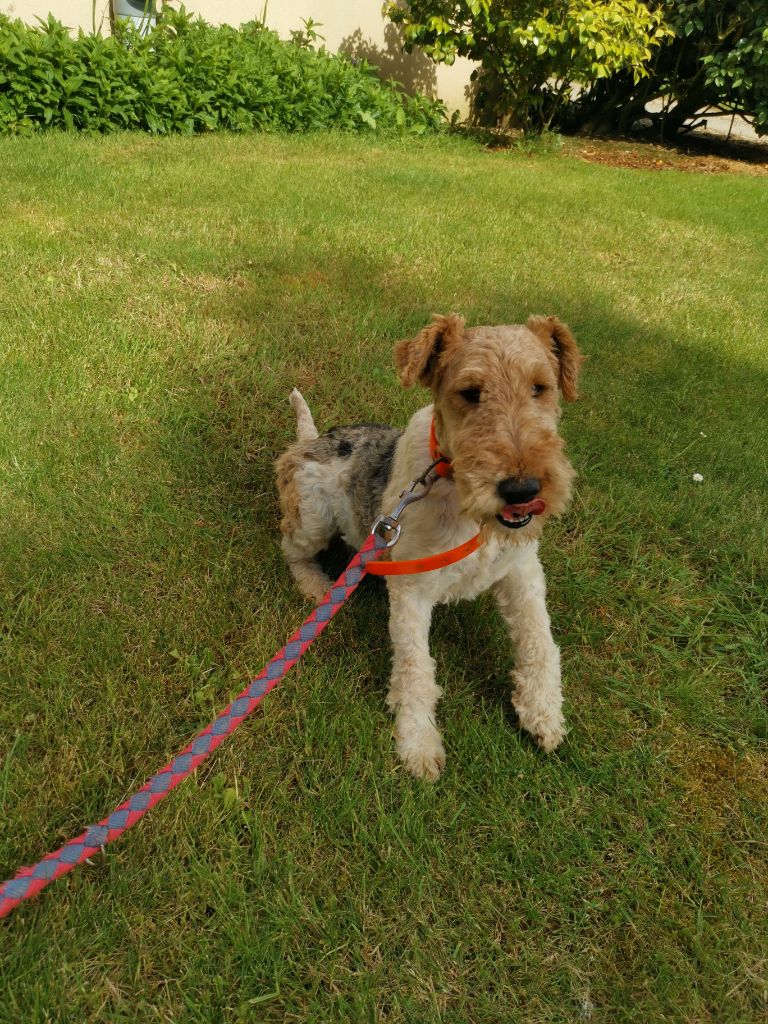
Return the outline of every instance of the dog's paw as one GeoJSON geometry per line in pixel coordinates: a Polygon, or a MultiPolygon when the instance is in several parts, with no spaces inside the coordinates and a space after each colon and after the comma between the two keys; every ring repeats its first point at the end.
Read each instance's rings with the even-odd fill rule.
{"type": "Polygon", "coordinates": [[[315,605],[319,604],[332,585],[333,581],[323,575],[314,573],[310,576],[309,574],[296,579],[297,586],[304,597],[315,605]]]}
{"type": "Polygon", "coordinates": [[[564,739],[567,733],[567,728],[565,723],[561,716],[559,722],[548,725],[542,725],[535,731],[530,731],[533,737],[541,749],[546,753],[550,753],[556,749],[564,739]]]}
{"type": "Polygon", "coordinates": [[[547,753],[554,751],[564,739],[567,732],[566,723],[559,708],[552,709],[537,707],[532,708],[523,704],[518,705],[513,697],[513,704],[517,713],[520,724],[534,739],[542,750],[547,753]]]}
{"type": "Polygon", "coordinates": [[[439,731],[431,722],[417,728],[412,727],[407,730],[396,729],[396,742],[398,755],[407,769],[417,778],[433,782],[437,779],[445,766],[446,756],[439,731]]]}
{"type": "Polygon", "coordinates": [[[531,693],[530,680],[521,681],[516,672],[512,674],[517,684],[516,689],[512,696],[512,702],[521,725],[535,740],[542,750],[548,753],[556,749],[565,737],[567,730],[561,708],[562,698],[559,686],[549,688],[549,700],[545,699],[540,689],[531,693]]]}

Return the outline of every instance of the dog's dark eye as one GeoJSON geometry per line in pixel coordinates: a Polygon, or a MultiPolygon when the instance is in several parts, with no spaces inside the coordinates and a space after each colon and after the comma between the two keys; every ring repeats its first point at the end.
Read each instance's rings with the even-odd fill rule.
{"type": "Polygon", "coordinates": [[[481,389],[476,387],[474,388],[468,388],[460,391],[460,395],[469,403],[475,405],[480,403],[481,389]]]}
{"type": "Polygon", "coordinates": [[[531,389],[533,397],[538,397],[547,390],[546,385],[540,384],[534,384],[531,389]]]}

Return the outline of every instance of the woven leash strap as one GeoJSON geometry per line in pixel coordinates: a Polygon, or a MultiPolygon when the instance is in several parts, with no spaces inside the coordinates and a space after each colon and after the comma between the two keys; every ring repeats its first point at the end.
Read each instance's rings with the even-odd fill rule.
{"type": "Polygon", "coordinates": [[[50,883],[120,836],[194,771],[241,723],[286,674],[322,631],[360,583],[366,572],[367,564],[378,557],[386,548],[384,541],[371,534],[339,578],[325,595],[318,606],[269,663],[213,722],[164,768],[159,771],[140,789],[107,817],[33,866],[20,869],[14,878],[0,885],[0,919],[22,902],[35,895],[50,883]]]}

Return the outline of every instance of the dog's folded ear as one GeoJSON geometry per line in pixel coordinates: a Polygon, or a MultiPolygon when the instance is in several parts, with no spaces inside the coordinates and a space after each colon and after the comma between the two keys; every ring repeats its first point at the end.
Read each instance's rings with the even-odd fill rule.
{"type": "Polygon", "coordinates": [[[453,314],[446,316],[435,314],[432,323],[425,327],[415,338],[402,340],[395,345],[394,356],[395,365],[402,387],[412,387],[417,381],[428,388],[436,384],[441,357],[462,339],[465,320],[461,317],[453,314]]]}
{"type": "Polygon", "coordinates": [[[573,402],[579,396],[577,387],[580,367],[585,358],[580,352],[570,329],[556,317],[552,316],[531,315],[525,325],[547,348],[557,362],[559,387],[564,399],[573,402]]]}

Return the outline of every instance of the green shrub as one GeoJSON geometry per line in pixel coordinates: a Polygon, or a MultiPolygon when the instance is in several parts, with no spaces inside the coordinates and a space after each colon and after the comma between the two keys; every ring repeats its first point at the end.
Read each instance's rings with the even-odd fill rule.
{"type": "Polygon", "coordinates": [[[165,9],[153,31],[143,37],[129,25],[118,25],[115,36],[80,33],[75,38],[51,15],[36,28],[0,15],[0,133],[26,133],[45,128],[107,132],[123,129],[140,129],[159,134],[178,132],[189,134],[219,129],[242,131],[308,131],[332,128],[348,131],[390,129],[420,133],[438,129],[444,119],[443,105],[421,96],[407,97],[396,84],[380,82],[371,66],[311,48],[314,35],[295,33],[293,42],[284,42],[259,22],[250,22],[237,29],[227,26],[214,27],[184,12],[165,9]]]}
{"type": "Polygon", "coordinates": [[[437,63],[452,63],[458,55],[480,62],[472,77],[478,84],[476,103],[484,119],[494,124],[509,121],[529,134],[547,131],[571,102],[574,94],[623,71],[634,81],[646,74],[654,52],[671,30],[664,24],[663,11],[654,9],[652,0],[551,0],[544,4],[534,0],[389,0],[384,11],[393,22],[402,26],[407,52],[416,44],[437,63]]]}

